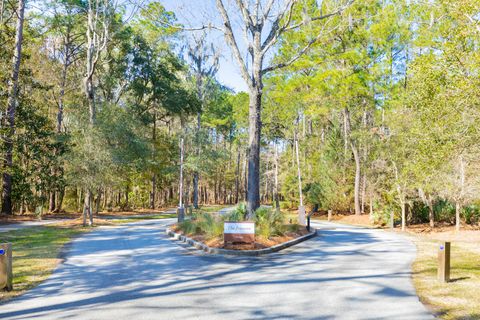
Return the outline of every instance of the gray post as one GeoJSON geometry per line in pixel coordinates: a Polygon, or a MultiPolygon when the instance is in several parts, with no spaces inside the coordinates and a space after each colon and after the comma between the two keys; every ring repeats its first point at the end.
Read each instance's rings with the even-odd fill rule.
{"type": "Polygon", "coordinates": [[[394,214],[392,210],[390,213],[390,229],[394,229],[394,214]]]}
{"type": "Polygon", "coordinates": [[[303,226],[307,225],[306,224],[306,213],[305,208],[302,204],[302,206],[299,206],[298,211],[298,223],[303,226]]]}
{"type": "Polygon", "coordinates": [[[177,210],[177,215],[178,223],[180,223],[184,221],[185,210],[183,206],[182,207],[178,207],[177,210]]]}
{"type": "Polygon", "coordinates": [[[448,282],[450,279],[450,252],[451,246],[450,242],[443,242],[439,244],[438,259],[438,280],[441,282],[448,282]]]}
{"type": "Polygon", "coordinates": [[[328,221],[331,221],[332,217],[332,210],[328,210],[328,221]]]}
{"type": "Polygon", "coordinates": [[[13,282],[12,261],[12,243],[2,243],[0,246],[0,290],[5,290],[10,291],[13,289],[13,285],[12,280],[13,282]]]}

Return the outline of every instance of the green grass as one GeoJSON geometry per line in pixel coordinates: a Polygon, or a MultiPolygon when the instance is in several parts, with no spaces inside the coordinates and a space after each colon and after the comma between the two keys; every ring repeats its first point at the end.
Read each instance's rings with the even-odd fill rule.
{"type": "Polygon", "coordinates": [[[451,252],[451,282],[447,283],[440,283],[437,279],[437,253],[439,243],[434,241],[420,238],[416,238],[417,250],[417,258],[413,265],[413,280],[420,298],[425,304],[429,306],[443,319],[480,319],[480,297],[479,293],[480,283],[480,249],[478,243],[452,243],[451,252]]]}
{"type": "MultiPolygon", "coordinates": [[[[204,206],[200,206],[199,209],[194,209],[193,212],[196,213],[213,213],[217,212],[222,209],[233,206],[231,205],[208,205],[204,206]]],[[[186,211],[187,212],[188,212],[187,208],[186,211]]]]}
{"type": "Polygon", "coordinates": [[[178,216],[175,214],[165,214],[159,213],[161,214],[153,215],[145,215],[143,216],[141,215],[124,219],[115,219],[109,220],[114,223],[119,224],[134,222],[145,220],[162,219],[175,218],[178,216]]]}
{"type": "Polygon", "coordinates": [[[76,227],[43,226],[41,227],[35,227],[2,233],[0,233],[0,242],[11,242],[13,245],[13,275],[14,273],[13,285],[14,289],[10,292],[0,292],[0,300],[7,300],[22,293],[27,290],[37,285],[48,277],[60,261],[59,255],[63,246],[75,236],[92,229],[76,227]]]}

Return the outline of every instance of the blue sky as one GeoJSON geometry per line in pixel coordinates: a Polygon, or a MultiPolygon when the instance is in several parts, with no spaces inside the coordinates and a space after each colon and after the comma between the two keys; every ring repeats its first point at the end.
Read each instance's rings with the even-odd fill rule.
{"type": "MultiPolygon", "coordinates": [[[[175,13],[179,22],[186,26],[193,27],[197,27],[212,21],[217,25],[221,25],[214,0],[160,0],[166,9],[175,13]]],[[[244,81],[240,75],[239,70],[235,62],[232,58],[230,49],[224,40],[223,35],[220,31],[212,30],[210,33],[209,40],[212,41],[221,53],[220,67],[217,76],[218,80],[223,84],[233,89],[237,92],[242,91],[246,91],[247,87],[244,81]]],[[[189,32],[185,32],[186,41],[190,37],[189,32]]],[[[241,39],[238,39],[241,45],[241,39]]]]}

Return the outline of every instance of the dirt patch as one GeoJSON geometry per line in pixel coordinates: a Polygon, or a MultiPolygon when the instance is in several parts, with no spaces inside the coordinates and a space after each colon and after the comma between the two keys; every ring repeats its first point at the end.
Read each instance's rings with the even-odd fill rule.
{"type": "Polygon", "coordinates": [[[448,225],[439,225],[434,228],[430,228],[428,224],[424,224],[420,225],[413,225],[407,227],[407,232],[415,236],[420,236],[425,239],[441,241],[464,242],[472,243],[480,242],[480,228],[473,226],[462,226],[461,230],[457,232],[454,226],[448,225]]]}
{"type": "MultiPolygon", "coordinates": [[[[356,225],[373,227],[374,226],[379,226],[374,224],[371,220],[369,214],[357,215],[352,214],[334,213],[331,220],[333,222],[345,223],[348,224],[356,225]]],[[[327,220],[328,218],[327,214],[326,213],[323,213],[319,214],[315,214],[312,219],[321,220],[327,220]]]]}
{"type": "Polygon", "coordinates": [[[171,229],[176,232],[186,236],[196,241],[203,243],[208,246],[212,248],[218,248],[234,250],[255,250],[269,248],[300,237],[308,234],[309,232],[304,228],[306,227],[299,226],[299,230],[295,232],[288,232],[282,236],[273,236],[267,239],[257,235],[254,244],[235,244],[229,243],[225,244],[222,236],[217,237],[208,239],[205,235],[199,235],[185,234],[179,229],[177,225],[172,225],[171,229]]]}

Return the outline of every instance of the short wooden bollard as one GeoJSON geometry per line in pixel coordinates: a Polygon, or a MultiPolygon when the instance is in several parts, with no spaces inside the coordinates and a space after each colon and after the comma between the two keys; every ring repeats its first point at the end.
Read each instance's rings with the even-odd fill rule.
{"type": "Polygon", "coordinates": [[[0,290],[5,290],[10,291],[13,289],[13,285],[12,280],[13,282],[12,261],[12,243],[2,243],[0,246],[0,290]]]}
{"type": "Polygon", "coordinates": [[[328,219],[327,217],[328,221],[331,221],[332,217],[332,210],[328,210],[328,219]]]}
{"type": "Polygon", "coordinates": [[[439,244],[438,259],[438,280],[441,282],[448,282],[450,279],[450,258],[451,246],[450,242],[443,242],[439,244]]]}

